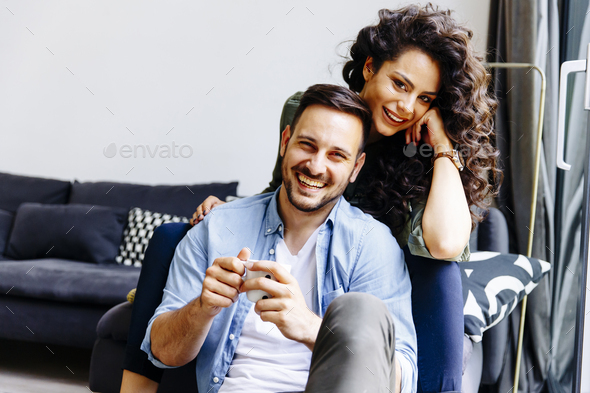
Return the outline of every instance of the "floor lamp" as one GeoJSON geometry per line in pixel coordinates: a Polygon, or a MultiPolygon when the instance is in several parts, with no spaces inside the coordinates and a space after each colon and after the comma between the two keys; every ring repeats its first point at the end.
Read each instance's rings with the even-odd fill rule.
{"type": "MultiPolygon", "coordinates": [[[[541,77],[541,85],[538,120],[536,148],[534,162],[533,184],[531,196],[529,231],[526,257],[532,257],[533,233],[535,222],[537,194],[538,194],[538,183],[542,142],[544,112],[546,89],[546,78],[544,73],[540,68],[533,64],[525,63],[504,63],[492,62],[483,64],[486,68],[509,69],[523,69],[536,70],[541,77]]],[[[512,393],[517,393],[518,389],[520,368],[525,320],[528,295],[525,295],[522,301],[517,348],[514,382],[512,393]]]]}

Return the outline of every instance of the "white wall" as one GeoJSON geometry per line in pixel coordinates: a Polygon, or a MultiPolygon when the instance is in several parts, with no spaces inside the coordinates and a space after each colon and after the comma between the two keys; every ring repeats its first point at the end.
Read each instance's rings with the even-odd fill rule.
{"type": "MultiPolygon", "coordinates": [[[[293,93],[315,83],[342,83],[340,54],[345,54],[346,45],[338,46],[343,41],[353,39],[360,28],[375,22],[379,8],[393,8],[408,2],[367,0],[361,1],[344,0],[327,2],[271,1],[169,2],[123,1],[40,1],[5,0],[0,10],[0,171],[80,181],[108,180],[155,184],[192,183],[239,180],[241,195],[250,195],[261,191],[269,181],[276,155],[279,137],[279,117],[284,100],[293,93]],[[160,158],[160,148],[154,157],[123,158],[119,153],[122,145],[143,145],[155,149],[173,143],[186,146],[181,153],[189,158],[160,158]],[[117,156],[106,158],[102,151],[112,142],[117,146],[117,156]]],[[[488,19],[489,1],[447,0],[437,4],[456,10],[456,17],[474,30],[476,45],[480,53],[485,49],[488,19]]]]}

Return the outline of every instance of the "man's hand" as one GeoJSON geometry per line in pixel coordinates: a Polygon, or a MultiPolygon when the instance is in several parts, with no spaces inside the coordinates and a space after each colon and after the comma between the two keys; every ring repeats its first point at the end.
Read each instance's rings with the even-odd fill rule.
{"type": "Polygon", "coordinates": [[[259,261],[246,264],[248,270],[257,271],[269,271],[276,277],[276,282],[263,277],[245,281],[240,288],[240,292],[246,292],[250,290],[262,290],[270,294],[273,298],[256,301],[255,310],[263,321],[274,323],[284,336],[289,339],[305,344],[312,351],[322,322],[321,318],[308,309],[303,295],[296,279],[283,267],[279,263],[270,261],[259,261]]]}
{"type": "Polygon", "coordinates": [[[151,333],[151,348],[153,355],[166,365],[173,366],[182,366],[196,357],[200,351],[215,317],[224,308],[231,306],[238,298],[239,290],[245,270],[243,262],[250,257],[250,250],[244,247],[236,258],[232,257],[217,258],[211,267],[206,270],[206,276],[203,282],[201,295],[182,308],[160,314],[153,322],[151,333]]]}
{"type": "Polygon", "coordinates": [[[206,270],[206,276],[203,282],[201,297],[199,298],[201,310],[210,316],[215,316],[224,308],[229,307],[238,300],[240,292],[240,287],[243,283],[242,276],[245,271],[244,263],[250,256],[250,250],[244,247],[240,252],[237,257],[224,257],[215,259],[213,265],[206,270]]]}

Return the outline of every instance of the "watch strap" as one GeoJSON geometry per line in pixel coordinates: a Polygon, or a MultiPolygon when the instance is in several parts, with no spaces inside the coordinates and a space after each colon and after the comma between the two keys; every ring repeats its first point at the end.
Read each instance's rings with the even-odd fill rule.
{"type": "Polygon", "coordinates": [[[449,158],[459,171],[463,170],[464,166],[458,151],[456,150],[449,150],[451,151],[446,151],[437,153],[432,159],[432,161],[433,165],[435,160],[441,157],[445,157],[449,158]]]}

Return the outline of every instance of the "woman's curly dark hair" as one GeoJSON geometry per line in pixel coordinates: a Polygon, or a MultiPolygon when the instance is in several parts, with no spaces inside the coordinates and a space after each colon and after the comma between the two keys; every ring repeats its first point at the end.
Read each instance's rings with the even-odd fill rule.
{"type": "MultiPolygon", "coordinates": [[[[482,59],[476,56],[471,43],[472,31],[458,24],[451,16],[451,10],[442,11],[430,4],[424,7],[413,5],[397,10],[379,10],[379,24],[362,28],[350,49],[350,60],[344,65],[343,76],[351,89],[360,93],[364,86],[363,67],[368,57],[373,57],[373,66],[376,73],[384,62],[395,60],[408,50],[415,49],[428,55],[437,62],[441,71],[441,88],[432,105],[440,109],[447,135],[458,149],[465,162],[465,168],[460,174],[471,213],[473,225],[482,220],[486,211],[502,180],[502,174],[496,164],[499,153],[493,145],[493,115],[497,107],[497,102],[489,86],[491,77],[482,65],[482,59]]],[[[371,174],[369,191],[360,207],[390,226],[397,233],[405,224],[410,201],[427,199],[432,175],[430,157],[407,154],[403,132],[381,140],[386,153],[379,158],[379,170],[371,174]]]]}

